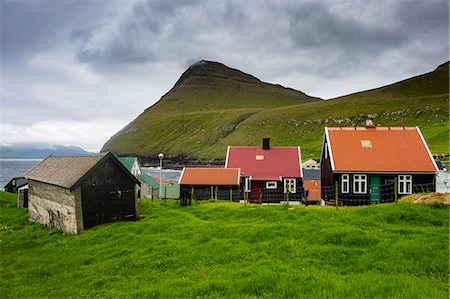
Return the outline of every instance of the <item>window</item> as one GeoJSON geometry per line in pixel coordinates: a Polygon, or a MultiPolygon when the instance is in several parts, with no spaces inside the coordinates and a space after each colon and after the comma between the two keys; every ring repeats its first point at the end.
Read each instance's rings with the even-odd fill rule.
{"type": "Polygon", "coordinates": [[[349,193],[349,175],[347,174],[342,174],[341,179],[341,192],[344,193],[349,193]]]}
{"type": "Polygon", "coordinates": [[[277,182],[275,181],[269,181],[267,182],[266,183],[266,189],[276,189],[277,187],[277,182]]]}
{"type": "Polygon", "coordinates": [[[296,180],[294,179],[284,179],[284,192],[287,193],[287,192],[292,193],[296,193],[296,180]]]}
{"type": "Polygon", "coordinates": [[[361,140],[361,144],[362,148],[372,148],[372,144],[370,140],[361,140]]]}
{"type": "Polygon", "coordinates": [[[246,192],[250,192],[251,187],[251,183],[250,178],[246,177],[244,180],[244,191],[246,192]]]}
{"type": "Polygon", "coordinates": [[[399,175],[398,180],[398,193],[401,194],[411,194],[412,192],[412,176],[410,175],[399,175]]]}
{"type": "Polygon", "coordinates": [[[353,193],[356,194],[366,194],[367,192],[367,175],[363,174],[355,174],[353,177],[353,193]]]}

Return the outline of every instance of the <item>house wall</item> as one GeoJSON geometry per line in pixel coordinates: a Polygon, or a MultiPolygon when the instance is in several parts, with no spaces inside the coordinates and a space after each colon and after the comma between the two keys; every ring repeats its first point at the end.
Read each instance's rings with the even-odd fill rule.
{"type": "Polygon", "coordinates": [[[324,149],[323,154],[322,154],[320,167],[321,169],[321,185],[324,186],[329,186],[334,185],[334,179],[329,152],[326,156],[324,151],[328,151],[328,148],[325,144],[324,149]]]}
{"type": "MultiPolygon", "coordinates": [[[[214,198],[216,193],[216,186],[194,185],[195,186],[189,185],[180,185],[180,199],[190,199],[191,197],[192,189],[194,192],[194,198],[197,200],[204,200],[214,198]]],[[[233,201],[238,201],[242,199],[242,194],[237,186],[217,186],[217,198],[223,200],[230,200],[230,189],[232,194],[231,198],[233,201]]]]}
{"type": "MultiPolygon", "coordinates": [[[[395,197],[394,182],[399,174],[386,174],[366,173],[362,172],[360,174],[367,174],[367,193],[363,194],[355,194],[353,188],[353,173],[349,173],[349,193],[342,193],[342,173],[337,173],[333,174],[333,181],[338,183],[338,199],[343,202],[344,205],[352,205],[371,204],[370,196],[371,198],[370,189],[370,178],[373,176],[380,177],[381,191],[381,195],[380,202],[393,202],[395,197]]],[[[412,182],[413,186],[412,191],[413,193],[424,192],[435,192],[435,174],[410,174],[412,177],[412,182]]],[[[333,182],[333,185],[322,188],[322,198],[329,200],[335,200],[335,187],[333,182]]],[[[406,194],[397,194],[398,199],[406,194]]],[[[397,192],[398,190],[398,184],[397,186],[397,192]]]]}
{"type": "Polygon", "coordinates": [[[28,187],[22,187],[17,190],[17,198],[18,196],[17,207],[20,208],[28,208],[28,187]]]}
{"type": "Polygon", "coordinates": [[[152,190],[153,191],[152,187],[148,185],[148,184],[141,180],[140,179],[141,184],[140,193],[140,197],[143,198],[153,198],[152,190]]]}
{"type": "Polygon", "coordinates": [[[162,187],[162,198],[167,199],[178,199],[180,196],[180,185],[176,184],[164,184],[162,187]]]}
{"type": "MultiPolygon", "coordinates": [[[[110,189],[113,193],[123,192],[127,190],[132,190],[133,195],[130,199],[134,207],[134,211],[129,211],[128,205],[129,201],[119,203],[126,211],[122,209],[124,214],[134,214],[134,219],[138,216],[137,186],[134,180],[130,178],[118,164],[121,162],[116,163],[111,159],[107,159],[101,164],[96,166],[95,168],[89,176],[85,178],[81,185],[81,188],[87,190],[93,186],[100,187],[99,189],[110,189]]],[[[118,215],[116,220],[121,220],[123,215],[118,215]]],[[[103,218],[102,223],[109,222],[104,220],[103,218]]],[[[115,198],[112,194],[110,198],[115,198]]],[[[115,200],[119,200],[117,195],[115,200]]],[[[87,195],[90,192],[86,192],[87,195]]],[[[115,205],[113,202],[111,205],[115,205]]],[[[122,199],[125,197],[120,197],[122,199]]]]}
{"type": "Polygon", "coordinates": [[[444,193],[446,192],[450,192],[450,172],[446,171],[439,171],[436,177],[436,192],[444,193]]]}
{"type": "Polygon", "coordinates": [[[81,210],[81,195],[80,188],[78,188],[72,192],[68,189],[61,187],[35,181],[29,180],[28,202],[29,216],[30,221],[47,225],[50,228],[55,228],[67,233],[78,233],[83,230],[83,224],[81,210]]]}

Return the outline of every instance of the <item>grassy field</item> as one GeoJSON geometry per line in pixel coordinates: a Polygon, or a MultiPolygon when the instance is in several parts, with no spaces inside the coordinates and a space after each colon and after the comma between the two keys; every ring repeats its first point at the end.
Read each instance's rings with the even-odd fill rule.
{"type": "Polygon", "coordinates": [[[197,206],[181,207],[173,201],[163,202],[140,201],[140,212],[143,217],[140,221],[101,225],[78,235],[65,235],[28,222],[26,209],[15,209],[15,198],[0,192],[1,280],[1,298],[82,297],[122,298],[127,297],[163,297],[170,298],[215,297],[248,298],[256,297],[321,298],[448,298],[449,230],[448,208],[436,205],[392,204],[342,208],[269,206],[243,205],[226,202],[202,202],[197,206]]]}
{"type": "Polygon", "coordinates": [[[161,151],[169,158],[177,158],[181,155],[190,160],[198,159],[204,163],[216,159],[225,160],[227,145],[260,145],[262,137],[271,137],[272,145],[301,145],[304,158],[319,158],[325,126],[364,126],[367,114],[376,114],[375,123],[385,126],[419,126],[430,148],[433,153],[447,153],[449,141],[449,67],[447,62],[432,72],[379,88],[325,101],[314,99],[299,92],[273,85],[263,83],[252,77],[229,69],[224,66],[216,66],[205,71],[199,70],[200,74],[182,80],[154,106],[148,109],[104,145],[103,150],[110,150],[123,154],[134,154],[155,157],[161,151]]]}

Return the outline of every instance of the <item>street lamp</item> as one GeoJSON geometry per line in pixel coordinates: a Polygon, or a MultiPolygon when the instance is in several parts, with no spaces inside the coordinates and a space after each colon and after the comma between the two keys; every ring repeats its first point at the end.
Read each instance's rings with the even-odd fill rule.
{"type": "Polygon", "coordinates": [[[158,157],[160,161],[160,189],[159,191],[160,199],[162,199],[162,161],[164,157],[164,155],[165,154],[162,153],[158,154],[158,157]]]}

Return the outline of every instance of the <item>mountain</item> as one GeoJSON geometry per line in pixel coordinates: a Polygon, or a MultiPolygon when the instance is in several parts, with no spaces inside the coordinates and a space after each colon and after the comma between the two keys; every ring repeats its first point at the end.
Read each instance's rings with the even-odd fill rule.
{"type": "Polygon", "coordinates": [[[449,136],[448,116],[449,98],[449,63],[446,62],[431,72],[386,86],[325,101],[279,85],[264,83],[252,76],[214,62],[201,61],[193,65],[182,75],[173,88],[156,103],[114,136],[104,146],[102,151],[110,150],[117,153],[138,155],[142,158],[147,157],[150,162],[156,162],[158,153],[163,152],[172,163],[184,163],[195,162],[206,163],[223,162],[228,145],[260,145],[262,137],[271,137],[272,145],[301,145],[303,157],[319,158],[320,150],[325,126],[354,126],[363,125],[368,114],[376,115],[375,123],[384,126],[419,126],[432,151],[436,153],[448,152],[449,136]]]}
{"type": "Polygon", "coordinates": [[[58,155],[72,155],[87,154],[89,153],[79,147],[74,146],[52,145],[53,146],[45,145],[40,145],[23,143],[19,143],[9,146],[0,146],[0,158],[12,158],[43,159],[51,154],[58,155]]]}
{"type": "MultiPolygon", "coordinates": [[[[302,92],[276,85],[263,82],[250,75],[217,62],[199,61],[188,68],[181,76],[172,89],[155,104],[146,110],[136,119],[112,137],[103,147],[102,151],[110,150],[122,154],[132,154],[140,156],[152,156],[161,152],[173,158],[186,156],[189,160],[200,157],[197,152],[215,144],[238,128],[239,124],[254,114],[264,110],[295,105],[302,103],[319,101],[322,99],[309,96],[302,92]]],[[[222,153],[216,157],[222,158],[222,153]]]]}

